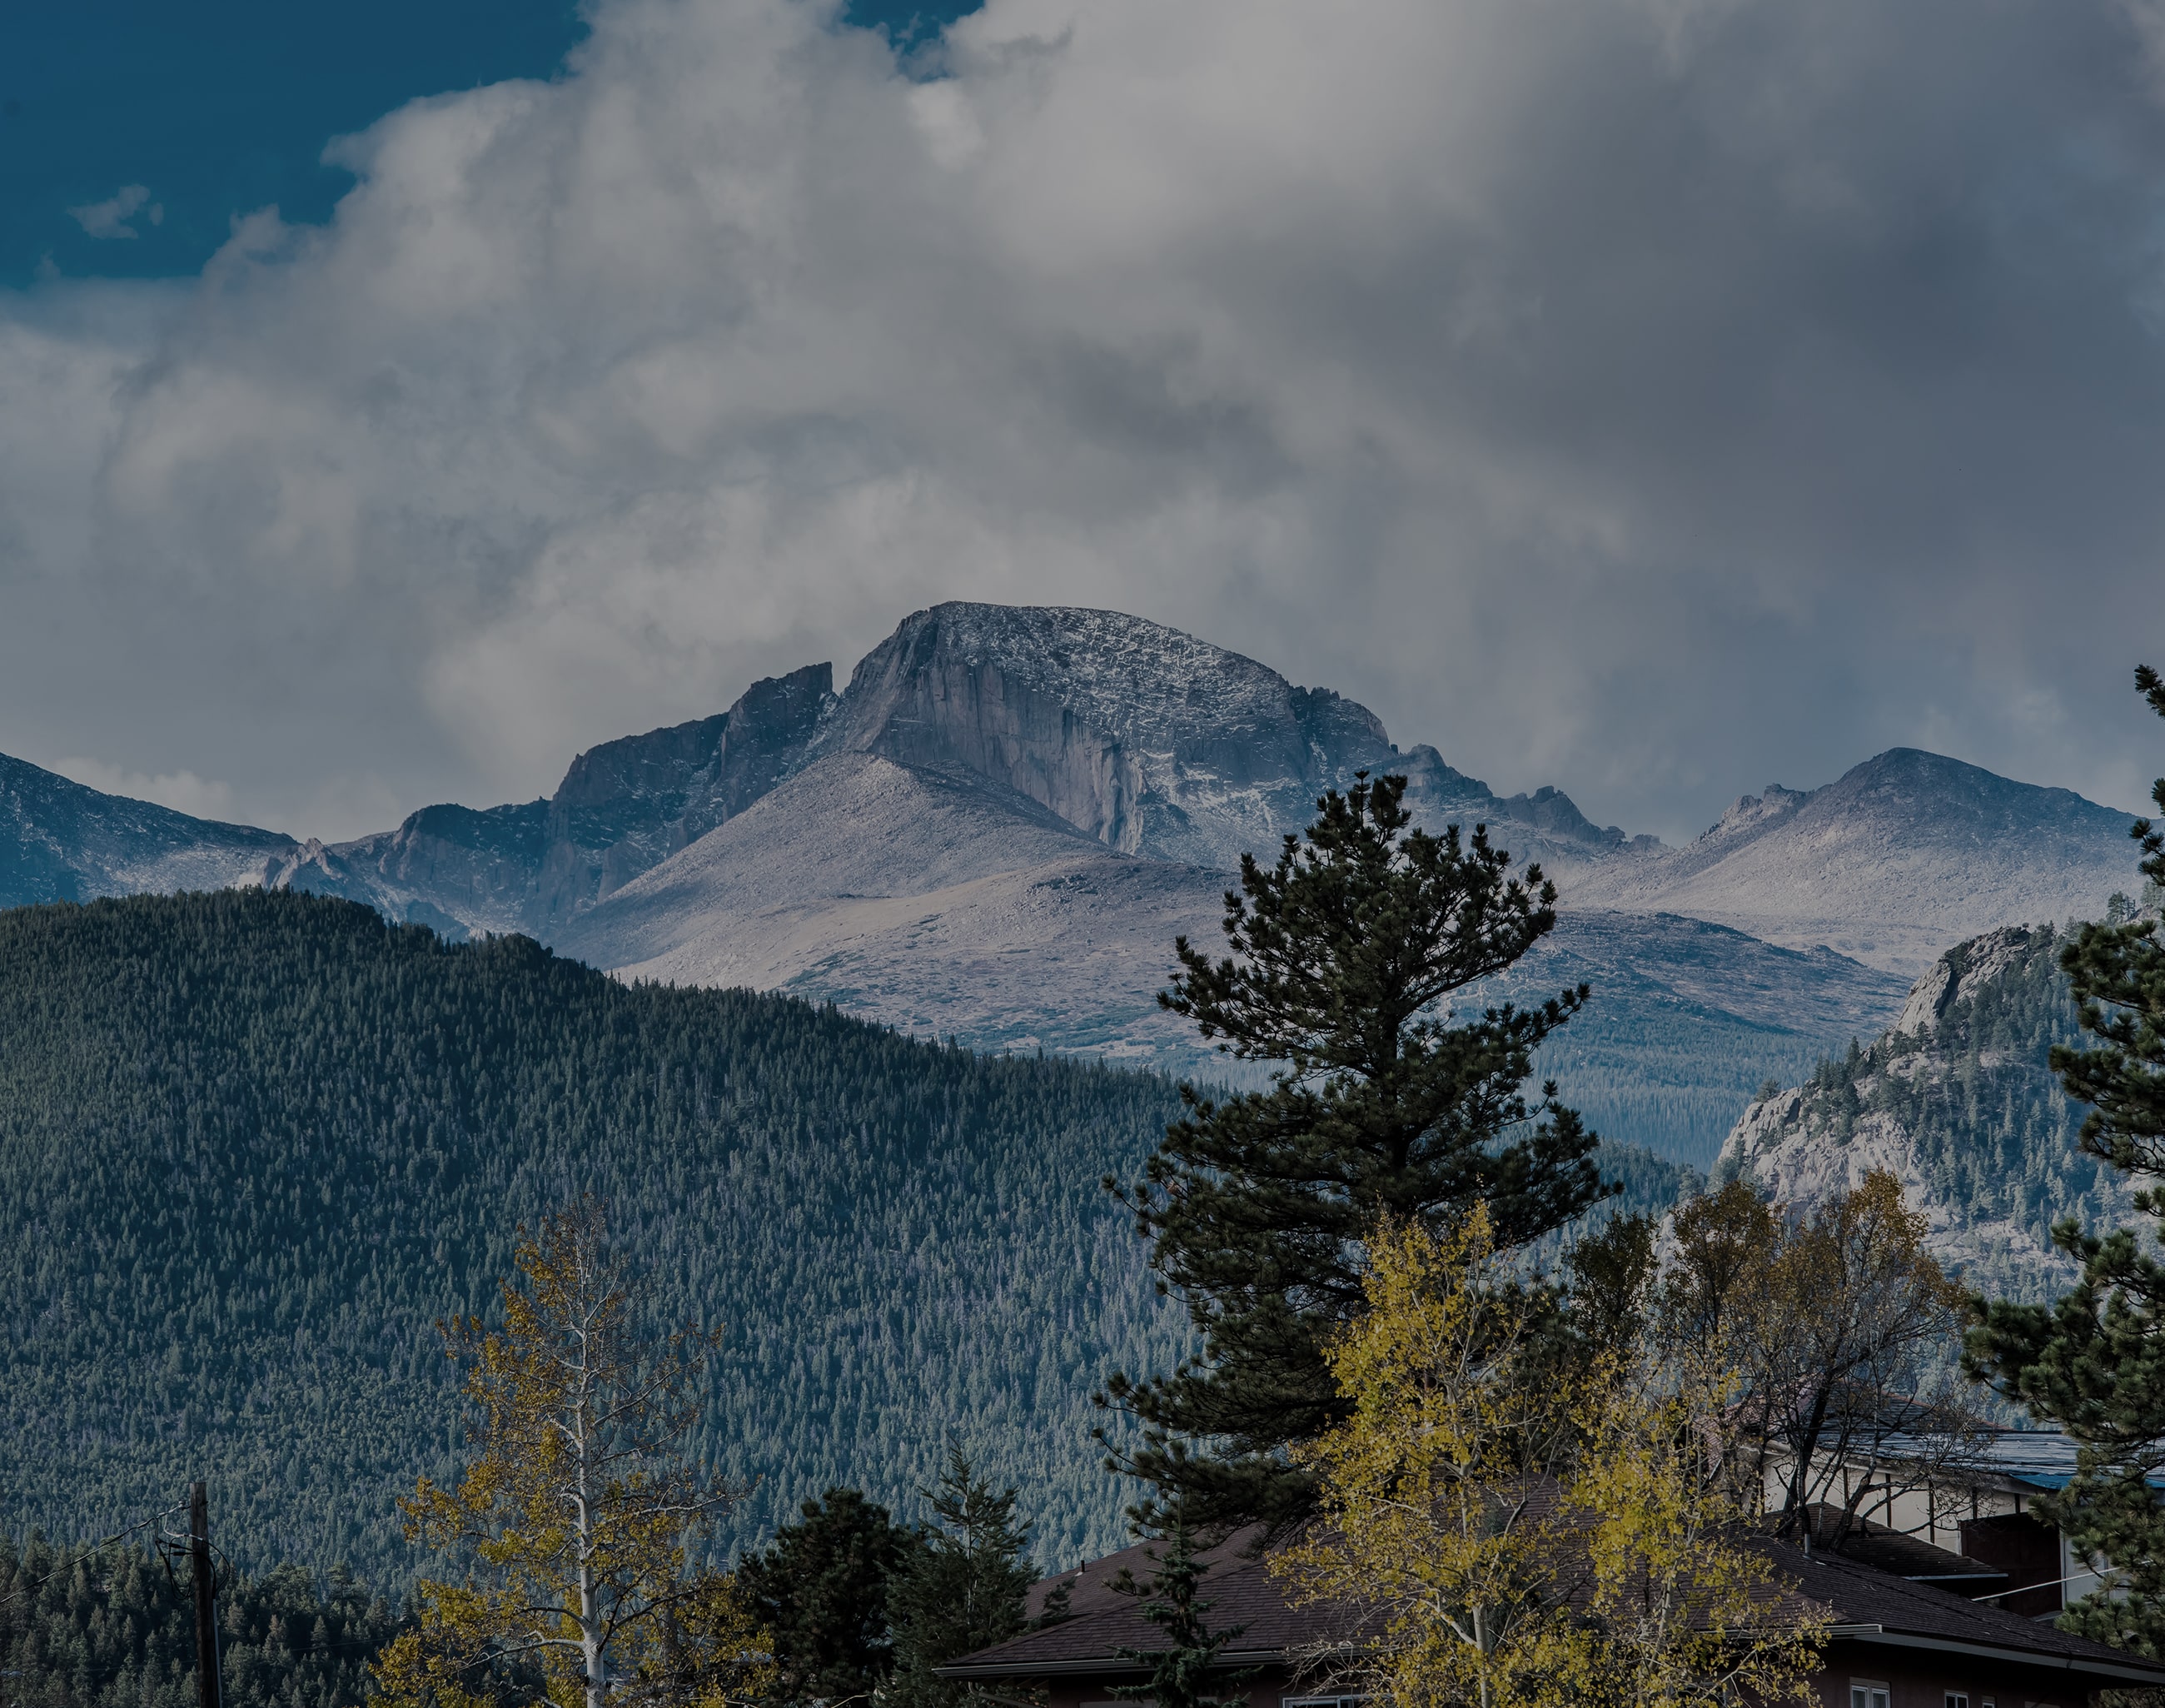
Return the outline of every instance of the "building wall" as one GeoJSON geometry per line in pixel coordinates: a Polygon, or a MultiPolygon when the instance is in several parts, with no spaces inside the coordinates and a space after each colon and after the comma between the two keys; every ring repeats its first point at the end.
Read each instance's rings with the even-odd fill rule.
{"type": "Polygon", "coordinates": [[[1853,1708],[1852,1687],[1878,1685],[1890,1690],[1889,1708],[1946,1708],[1950,1692],[1965,1695],[1968,1708],[2086,1708],[2090,1700],[2090,1684],[2062,1669],[2017,1668],[1957,1655],[1939,1656],[1888,1646],[1837,1642],[1831,1647],[1819,1679],[1820,1699],[1825,1708],[1853,1708]]]}
{"type": "MultiPolygon", "coordinates": [[[[1971,1708],[2088,1708],[2090,1685],[2062,1669],[2009,1667],[1960,1656],[1939,1657],[1891,1646],[1836,1642],[1815,1681],[1822,1708],[1852,1708],[1852,1687],[1858,1684],[1888,1688],[1891,1696],[1887,1708],[1947,1708],[1948,1692],[1963,1693],[1971,1708]]],[[[1112,1695],[1114,1684],[1137,1682],[1137,1674],[1131,1672],[1098,1678],[1048,1679],[1048,1708],[1145,1708],[1143,1704],[1112,1695]]],[[[1272,1667],[1249,1682],[1249,1708],[1283,1708],[1288,1703],[1330,1700],[1327,1691],[1294,1684],[1283,1668],[1272,1667]]]]}

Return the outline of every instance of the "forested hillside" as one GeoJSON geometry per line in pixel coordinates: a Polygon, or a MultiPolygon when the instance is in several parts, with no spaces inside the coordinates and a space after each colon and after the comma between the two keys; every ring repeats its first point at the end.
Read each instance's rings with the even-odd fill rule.
{"type": "Polygon", "coordinates": [[[760,1480],[731,1533],[748,1537],[830,1480],[859,1481],[909,1507],[954,1428],[996,1473],[1025,1486],[1048,1553],[1101,1551],[1117,1539],[1120,1496],[1087,1439],[1088,1390],[1109,1365],[1162,1367],[1185,1326],[1150,1295],[1133,1233],[1097,1185],[1104,1171],[1133,1169],[1175,1106],[1166,1081],[1059,1061],[1002,1061],[910,1041],[781,997],[625,987],[515,937],[456,947],[352,904],[298,895],[229,893],[0,913],[0,1531],[82,1539],[120,1529],[208,1477],[219,1538],[245,1563],[343,1562],[392,1589],[411,1570],[391,1501],[419,1473],[444,1473],[461,1425],[434,1321],[446,1311],[489,1308],[518,1224],[587,1189],[608,1195],[620,1233],[685,1310],[728,1327],[702,1444],[728,1470],[760,1480]]]}
{"type": "MultiPolygon", "coordinates": [[[[142,1542],[103,1551],[59,1549],[37,1540],[20,1551],[0,1536],[0,1700],[13,1708],[197,1708],[194,1610],[186,1565],[176,1575],[142,1542]]],[[[319,1587],[313,1574],[289,1564],[254,1578],[223,1578],[218,1603],[221,1696],[226,1708],[343,1708],[366,1699],[366,1664],[396,1628],[388,1603],[334,1569],[319,1587]]]]}
{"type": "MultiPolygon", "coordinates": [[[[906,1038],[782,996],[624,985],[514,936],[456,946],[344,900],[251,890],[0,912],[0,1531],[77,1541],[114,1531],[173,1501],[192,1477],[210,1481],[217,1536],[244,1566],[345,1564],[394,1593],[414,1570],[392,1502],[420,1473],[445,1475],[461,1441],[462,1414],[434,1323],[447,1312],[493,1310],[519,1224],[589,1190],[607,1197],[620,1241],[651,1268],[672,1308],[727,1330],[699,1445],[725,1471],[757,1482],[720,1538],[725,1548],[759,1534],[831,1482],[856,1483],[913,1516],[951,1430],[997,1479],[1019,1484],[1046,1559],[1117,1546],[1125,1490],[1099,1468],[1087,1396],[1109,1368],[1167,1369],[1186,1346],[1186,1319],[1152,1294],[1130,1221],[1099,1189],[1107,1171],[1130,1178],[1177,1106],[1167,1080],[1061,1060],[989,1058],[906,1038]]],[[[1610,1162],[1637,1203],[1673,1197],[1675,1168],[1628,1151],[1610,1162]]]]}

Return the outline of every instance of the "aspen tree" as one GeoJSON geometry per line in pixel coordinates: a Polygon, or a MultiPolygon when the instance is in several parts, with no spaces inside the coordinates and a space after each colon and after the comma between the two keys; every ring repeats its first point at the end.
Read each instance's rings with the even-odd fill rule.
{"type": "Polygon", "coordinates": [[[481,1412],[467,1437],[475,1451],[455,1489],[422,1479],[402,1506],[410,1539],[466,1563],[463,1579],[421,1581],[419,1627],[394,1642],[374,1669],[386,1697],[414,1708],[550,1700],[561,1708],[604,1708],[628,1700],[672,1698],[718,1705],[735,1699],[762,1664],[763,1639],[736,1608],[728,1581],[687,1569],[687,1547],[740,1492],[687,1460],[684,1444],[699,1415],[695,1382],[719,1339],[718,1331],[649,1335],[640,1319],[645,1300],[608,1244],[603,1210],[591,1199],[544,1220],[515,1252],[522,1284],[503,1284],[504,1327],[494,1333],[471,1318],[443,1326],[449,1351],[470,1366],[465,1392],[481,1412]]]}

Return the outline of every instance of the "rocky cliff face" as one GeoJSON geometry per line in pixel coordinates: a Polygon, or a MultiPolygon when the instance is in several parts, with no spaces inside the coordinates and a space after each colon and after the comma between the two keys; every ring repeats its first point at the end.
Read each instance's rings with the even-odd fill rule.
{"type": "Polygon", "coordinates": [[[604,744],[577,756],[548,806],[545,853],[527,928],[545,937],[643,872],[746,809],[798,767],[832,700],[832,665],[822,663],[756,683],[724,714],[604,744]]]}
{"type": "Polygon", "coordinates": [[[1810,1206],[1878,1168],[1894,1172],[1931,1220],[1930,1244],[1942,1260],[1983,1289],[2015,1296],[2047,1297],[2072,1281],[2075,1267],[2051,1245],[2052,1223],[2071,1214],[2089,1227],[2119,1226],[2132,1216],[2125,1180],[2076,1147],[2083,1110],[2063,1096],[2046,1061],[2051,1046],[2081,1036],[2057,962],[2062,939],[2048,926],[2003,928],[1960,945],[1939,958],[1914,987],[1894,1025],[1871,1046],[1828,1061],[1805,1083],[1754,1099],[1725,1142],[1716,1174],[1746,1173],[1781,1202],[1810,1206]]]}
{"type": "Polygon", "coordinates": [[[555,794],[540,801],[483,809],[437,804],[412,814],[396,830],[337,845],[297,844],[262,866],[258,881],[363,901],[392,917],[429,925],[455,937],[468,931],[524,932],[548,940],[598,901],[750,806],[801,763],[812,735],[833,704],[831,666],[822,664],[756,683],[724,714],[606,743],[576,756],[555,794]]]}
{"type": "Polygon", "coordinates": [[[2098,917],[2114,890],[2139,887],[2127,814],[2094,804],[2067,790],[2025,785],[1941,756],[1898,748],[1858,766],[1834,783],[1808,793],[1770,787],[1762,796],[1745,796],[1713,827],[1687,846],[1588,867],[1566,887],[1572,906],[1669,910],[1730,925],[1770,941],[1800,947],[1818,943],[1914,978],[1949,945],[2009,922],[2098,917]]]}
{"type": "Polygon", "coordinates": [[[822,751],[874,752],[906,764],[969,770],[1036,801],[1117,851],[1227,870],[1244,850],[1268,849],[1282,830],[1307,821],[1316,794],[1356,767],[1388,759],[1393,751],[1380,722],[1364,709],[1326,691],[1300,690],[1256,662],[1144,620],[1106,612],[951,604],[914,614],[861,663],[819,745],[822,751]]]}
{"type": "Polygon", "coordinates": [[[1488,820],[1514,854],[1565,866],[1602,857],[1627,845],[1621,830],[1595,827],[1557,790],[1503,799],[1423,746],[1402,755],[1372,711],[1328,689],[1298,688],[1259,662],[1159,625],[1109,611],[949,604],[914,614],[860,664],[813,752],[874,752],[906,764],[967,770],[1031,799],[1114,851],[1226,872],[1248,851],[1269,855],[1283,836],[1305,826],[1323,790],[1347,786],[1359,769],[1403,771],[1409,778],[1409,802],[1425,821],[1488,820]]]}

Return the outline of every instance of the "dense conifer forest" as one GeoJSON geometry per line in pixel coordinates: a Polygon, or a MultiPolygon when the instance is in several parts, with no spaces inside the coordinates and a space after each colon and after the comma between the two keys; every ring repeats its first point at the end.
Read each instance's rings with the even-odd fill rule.
{"type": "MultiPolygon", "coordinates": [[[[13,1708],[197,1708],[198,1693],[192,1601],[186,1562],[176,1573],[140,1542],[114,1549],[56,1548],[38,1539],[22,1550],[0,1537],[0,1700],[13,1708]]],[[[225,1708],[345,1708],[365,1699],[365,1665],[396,1627],[387,1602],[334,1569],[320,1587],[313,1574],[289,1564],[253,1579],[226,1574],[218,1600],[219,1674],[225,1708]]]]}
{"type": "MultiPolygon", "coordinates": [[[[1110,1368],[1167,1369],[1188,1346],[1185,1315],[1154,1296],[1130,1219],[1103,1194],[1102,1175],[1131,1177],[1178,1106],[1166,1079],[1064,1060],[988,1058],[895,1034],[781,996],[624,985],[514,936],[454,946],[353,904],[298,894],[240,892],[12,909],[0,924],[0,1534],[74,1542],[113,1532],[171,1504],[193,1477],[210,1481],[214,1535],[245,1570],[344,1566],[397,1603],[420,1563],[402,1537],[393,1497],[456,1464],[465,1419],[435,1323],[449,1312],[493,1313],[519,1226],[592,1190],[676,1312],[726,1330],[697,1446],[721,1471],[755,1484],[715,1540],[729,1557],[832,1484],[857,1485],[914,1521],[951,1441],[965,1445],[990,1478],[1017,1485],[1041,1562],[1068,1561],[1121,1544],[1126,1488],[1101,1468],[1088,1395],[1110,1368]]],[[[1672,1199],[1678,1171],[1630,1151],[1607,1159],[1633,1204],[1672,1199]]]]}
{"type": "Polygon", "coordinates": [[[518,1226],[587,1189],[608,1197],[619,1233],[683,1313],[728,1329],[699,1445],[724,1470],[758,1482],[720,1538],[725,1547],[761,1533],[830,1483],[860,1483],[905,1510],[936,1473],[950,1430],[1030,1495],[1030,1517],[1049,1558],[1102,1551],[1118,1542],[1122,1496],[1088,1437],[1088,1392],[1110,1365],[1169,1363],[1185,1331],[1143,1279],[1142,1249],[1098,1179],[1138,1166],[1176,1106],[1167,1081],[1063,1061],[990,1059],[911,1040],[780,997],[624,986],[515,937],[457,946],[353,904],[298,895],[229,893],[0,912],[0,1531],[82,1540],[121,1529],[207,1477],[219,1539],[245,1565],[343,1563],[394,1594],[413,1570],[392,1497],[450,1464],[462,1423],[435,1320],[492,1306],[518,1226]]]}

